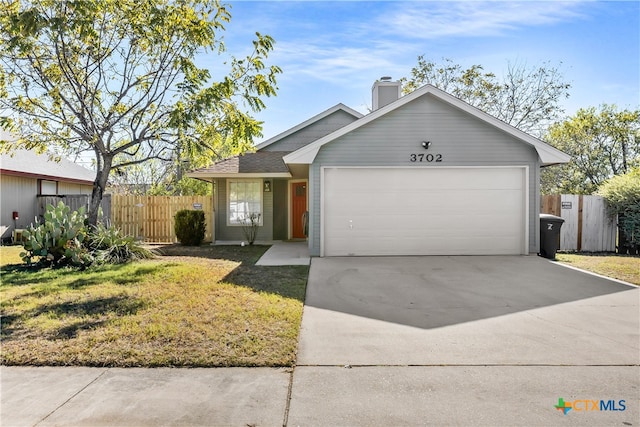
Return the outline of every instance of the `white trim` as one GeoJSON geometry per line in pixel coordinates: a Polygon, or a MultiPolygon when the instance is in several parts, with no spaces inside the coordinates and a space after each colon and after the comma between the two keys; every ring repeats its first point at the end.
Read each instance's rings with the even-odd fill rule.
{"type": "Polygon", "coordinates": [[[531,213],[530,210],[530,197],[529,186],[530,172],[529,167],[530,166],[526,165],[521,167],[525,168],[524,169],[524,180],[523,184],[524,194],[524,228],[524,235],[523,250],[522,255],[528,255],[530,252],[529,238],[530,238],[529,228],[530,222],[529,222],[531,213]]]}
{"type": "MultiPolygon", "coordinates": [[[[309,179],[292,179],[287,181],[287,228],[288,226],[287,235],[289,240],[293,239],[292,234],[293,223],[292,216],[292,195],[291,188],[292,184],[302,182],[306,183],[306,204],[307,212],[309,209],[309,179]]],[[[309,237],[307,235],[307,240],[309,237]]]]}
{"type": "Polygon", "coordinates": [[[237,178],[241,179],[248,178],[250,179],[255,178],[291,178],[292,175],[288,172],[272,173],[266,173],[262,172],[258,173],[226,173],[204,172],[191,172],[186,174],[188,177],[201,179],[206,178],[237,178]]]}
{"type": "Polygon", "coordinates": [[[237,179],[226,179],[226,197],[225,201],[226,217],[226,226],[231,227],[240,227],[243,225],[239,223],[232,223],[230,220],[231,215],[230,214],[230,183],[235,182],[243,182],[241,181],[254,182],[259,183],[260,205],[260,220],[258,226],[263,226],[264,216],[265,216],[264,209],[264,193],[263,189],[264,181],[261,179],[246,179],[241,178],[237,179]]]}
{"type": "MultiPolygon", "coordinates": [[[[215,178],[211,180],[212,186],[212,207],[213,211],[212,220],[212,227],[213,231],[212,236],[212,243],[210,244],[215,244],[216,239],[215,239],[218,228],[218,223],[219,219],[217,211],[220,209],[219,192],[219,186],[220,182],[215,178]]],[[[222,227],[222,225],[219,226],[222,227]]]]}
{"type": "Polygon", "coordinates": [[[320,168],[320,228],[319,232],[320,244],[320,257],[325,257],[324,249],[325,251],[325,169],[333,167],[328,166],[324,166],[320,168]]]}
{"type": "Polygon", "coordinates": [[[520,130],[499,120],[492,116],[431,85],[426,85],[392,103],[391,103],[350,124],[345,126],[322,138],[285,156],[283,159],[286,164],[311,164],[322,146],[377,119],[382,116],[424,95],[428,94],[457,108],[495,127],[520,140],[533,146],[536,150],[543,166],[553,164],[569,162],[571,157],[567,154],[520,130]]]}
{"type": "Polygon", "coordinates": [[[433,170],[442,169],[521,169],[523,173],[523,200],[524,204],[523,209],[523,222],[521,255],[527,255],[530,253],[529,248],[529,226],[530,222],[529,201],[529,166],[525,165],[505,165],[489,166],[482,165],[472,166],[341,166],[331,166],[321,166],[320,171],[321,192],[320,197],[320,257],[325,257],[325,202],[324,198],[326,189],[325,186],[325,169],[420,169],[424,170],[429,169],[433,170]]]}
{"type": "Polygon", "coordinates": [[[299,124],[257,145],[255,150],[260,150],[292,134],[324,118],[340,110],[341,110],[359,119],[364,115],[341,103],[340,103],[322,112],[299,124]]]}

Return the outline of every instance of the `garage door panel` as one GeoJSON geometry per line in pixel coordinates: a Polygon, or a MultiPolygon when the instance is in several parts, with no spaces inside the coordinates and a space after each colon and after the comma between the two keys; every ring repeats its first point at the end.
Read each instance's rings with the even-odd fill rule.
{"type": "MultiPolygon", "coordinates": [[[[412,211],[430,215],[445,214],[449,215],[461,212],[467,217],[477,213],[484,214],[489,213],[499,215],[506,210],[511,211],[520,207],[519,192],[512,194],[468,194],[460,193],[449,195],[426,193],[418,197],[414,194],[406,197],[396,194],[388,196],[385,200],[380,194],[371,197],[371,202],[354,204],[343,215],[347,216],[362,215],[398,215],[412,211]]],[[[333,209],[340,210],[341,206],[352,204],[353,195],[349,197],[335,198],[325,204],[325,209],[329,210],[333,209]]]]}
{"type": "MultiPolygon", "coordinates": [[[[333,244],[336,251],[343,248],[350,249],[332,256],[368,256],[419,255],[513,255],[513,247],[508,241],[490,236],[483,236],[482,243],[487,249],[480,251],[474,249],[475,242],[468,238],[443,236],[439,237],[432,237],[429,241],[413,238],[408,238],[400,240],[394,237],[363,238],[357,242],[351,239],[336,240],[333,244]],[[446,254],[441,253],[444,247],[448,248],[446,254]]],[[[334,250],[331,245],[326,249],[329,251],[334,250]]]]}
{"type": "Polygon", "coordinates": [[[326,222],[328,230],[326,236],[336,236],[349,231],[369,233],[373,227],[380,233],[390,229],[396,236],[400,232],[399,227],[407,228],[414,227],[409,234],[429,235],[440,233],[451,235],[453,230],[460,228],[462,223],[468,234],[480,233],[484,230],[493,230],[502,228],[513,229],[521,224],[521,220],[506,215],[484,214],[477,214],[470,216],[451,213],[437,213],[428,216],[424,214],[395,212],[386,214],[361,216],[355,217],[342,216],[326,222]]]}
{"type": "Polygon", "coordinates": [[[523,168],[419,168],[412,169],[367,168],[338,168],[324,170],[323,231],[325,255],[414,255],[452,254],[517,254],[523,252],[526,219],[524,210],[525,182],[523,168]]]}
{"type": "Polygon", "coordinates": [[[374,192],[389,190],[398,191],[415,189],[452,190],[463,188],[476,190],[485,189],[491,190],[500,189],[517,189],[521,188],[522,175],[521,170],[514,168],[487,168],[482,173],[480,168],[375,168],[375,175],[367,175],[366,170],[371,172],[372,168],[338,168],[327,170],[333,175],[325,178],[325,183],[330,186],[337,182],[341,186],[335,190],[348,192],[350,188],[374,192]],[[501,174],[502,181],[496,181],[494,173],[486,173],[492,171],[501,174]],[[424,175],[430,171],[437,171],[437,175],[430,177],[424,175]]]}

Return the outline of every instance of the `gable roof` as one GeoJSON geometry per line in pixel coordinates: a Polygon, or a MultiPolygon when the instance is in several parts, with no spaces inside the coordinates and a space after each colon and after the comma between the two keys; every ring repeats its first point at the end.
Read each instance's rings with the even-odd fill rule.
{"type": "Polygon", "coordinates": [[[426,85],[418,89],[352,123],[347,125],[284,157],[284,162],[288,164],[311,164],[322,146],[383,116],[422,96],[430,95],[463,111],[534,147],[543,165],[549,165],[561,163],[567,163],[570,159],[569,155],[524,132],[431,85],[426,85]]]}
{"type": "Polygon", "coordinates": [[[64,158],[57,162],[50,160],[47,154],[38,154],[34,151],[21,149],[9,154],[0,154],[0,173],[8,175],[22,176],[32,178],[71,182],[82,184],[92,185],[95,179],[95,173],[64,158]]]}
{"type": "Polygon", "coordinates": [[[258,151],[310,125],[323,119],[340,110],[341,110],[359,119],[364,115],[341,103],[340,103],[320,113],[297,125],[265,141],[257,145],[256,148],[258,151]]]}
{"type": "Polygon", "coordinates": [[[219,161],[208,167],[197,169],[187,174],[191,178],[233,177],[291,177],[288,167],[283,161],[283,157],[290,152],[264,151],[263,152],[247,153],[219,161]]]}

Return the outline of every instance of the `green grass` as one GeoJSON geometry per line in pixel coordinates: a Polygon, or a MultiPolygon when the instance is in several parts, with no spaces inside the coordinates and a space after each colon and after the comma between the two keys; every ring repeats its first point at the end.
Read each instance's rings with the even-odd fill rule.
{"type": "Polygon", "coordinates": [[[13,264],[18,264],[22,263],[22,259],[19,257],[20,252],[24,252],[23,246],[0,246],[0,266],[8,265],[13,264]]]}
{"type": "Polygon", "coordinates": [[[640,286],[640,257],[636,256],[608,254],[592,254],[582,253],[578,254],[570,253],[558,253],[556,256],[557,260],[568,265],[609,277],[625,281],[640,286]]]}
{"type": "Polygon", "coordinates": [[[164,255],[156,259],[123,265],[98,267],[83,271],[68,269],[47,269],[35,271],[16,264],[15,247],[0,247],[2,283],[0,287],[2,323],[2,365],[23,365],[141,366],[145,367],[172,366],[210,367],[219,366],[292,366],[295,359],[308,267],[260,267],[253,265],[268,247],[208,246],[193,248],[171,246],[160,249],[164,255]]]}

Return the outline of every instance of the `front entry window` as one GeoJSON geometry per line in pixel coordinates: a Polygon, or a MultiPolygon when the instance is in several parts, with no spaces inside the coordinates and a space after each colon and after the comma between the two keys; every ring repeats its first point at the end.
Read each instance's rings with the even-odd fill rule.
{"type": "Polygon", "coordinates": [[[242,225],[242,221],[251,214],[260,214],[260,220],[259,225],[262,225],[262,219],[263,215],[262,208],[262,180],[228,180],[228,225],[242,225]]]}

